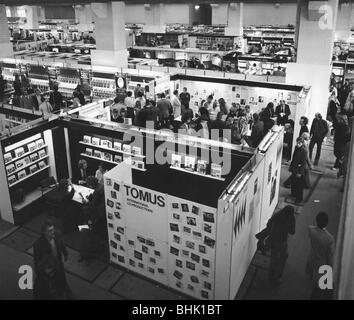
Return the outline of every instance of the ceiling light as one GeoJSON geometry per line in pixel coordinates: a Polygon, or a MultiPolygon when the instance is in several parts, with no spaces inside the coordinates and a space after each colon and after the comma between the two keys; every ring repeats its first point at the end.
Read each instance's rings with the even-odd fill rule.
{"type": "Polygon", "coordinates": [[[195,7],[195,10],[199,10],[200,6],[201,5],[195,5],[194,9],[195,7]]]}

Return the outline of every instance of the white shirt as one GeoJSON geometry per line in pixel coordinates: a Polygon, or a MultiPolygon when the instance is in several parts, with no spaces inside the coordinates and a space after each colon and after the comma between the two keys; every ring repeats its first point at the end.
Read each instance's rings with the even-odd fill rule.
{"type": "Polygon", "coordinates": [[[171,103],[173,110],[174,118],[176,118],[180,116],[181,114],[181,103],[179,99],[176,95],[172,95],[171,102],[171,103]]]}
{"type": "Polygon", "coordinates": [[[133,97],[126,97],[124,100],[124,102],[125,106],[134,108],[135,104],[135,101],[133,97]]]}

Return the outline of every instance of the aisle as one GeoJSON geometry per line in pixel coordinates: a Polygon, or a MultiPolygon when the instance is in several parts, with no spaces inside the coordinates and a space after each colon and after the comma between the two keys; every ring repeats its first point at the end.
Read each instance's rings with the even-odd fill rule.
{"type": "MultiPolygon", "coordinates": [[[[322,175],[311,173],[312,183],[316,183],[313,188],[305,193],[305,202],[303,207],[296,207],[299,213],[296,217],[296,234],[293,236],[289,236],[289,256],[283,277],[283,282],[280,286],[276,287],[270,285],[267,277],[268,273],[269,256],[265,257],[257,253],[238,293],[236,299],[259,300],[270,300],[289,299],[293,300],[304,299],[308,299],[311,292],[311,284],[305,272],[305,266],[310,246],[308,235],[308,226],[315,223],[315,217],[319,211],[323,211],[327,212],[330,220],[328,229],[336,239],[340,211],[342,194],[340,191],[342,179],[337,179],[336,172],[331,170],[334,162],[331,140],[325,146],[322,152],[321,159],[316,171],[322,172],[322,175]]],[[[283,200],[289,195],[289,189],[285,189],[281,184],[279,208],[289,204],[283,200]]],[[[288,177],[287,166],[283,165],[282,170],[281,183],[288,177]]]]}

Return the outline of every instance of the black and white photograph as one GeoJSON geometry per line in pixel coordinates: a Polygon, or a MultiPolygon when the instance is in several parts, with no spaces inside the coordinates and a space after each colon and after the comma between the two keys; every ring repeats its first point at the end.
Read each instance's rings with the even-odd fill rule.
{"type": "Polygon", "coordinates": [[[173,274],[173,276],[177,278],[179,280],[181,280],[183,277],[183,273],[177,270],[175,270],[173,274]]]}
{"type": "Polygon", "coordinates": [[[354,180],[354,0],[247,0],[243,1],[127,0],[2,0],[0,7],[0,300],[118,300],[115,313],[166,318],[163,305],[144,314],[144,302],[128,310],[118,305],[126,300],[164,299],[182,301],[195,299],[223,301],[231,300],[354,300],[353,184],[354,180]],[[173,276],[176,270],[183,274],[181,280],[173,276]]]}

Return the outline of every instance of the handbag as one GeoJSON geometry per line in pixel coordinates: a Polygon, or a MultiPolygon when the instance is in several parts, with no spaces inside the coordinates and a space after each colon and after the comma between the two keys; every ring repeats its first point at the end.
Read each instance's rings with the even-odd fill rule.
{"type": "Polygon", "coordinates": [[[270,250],[270,239],[271,231],[269,227],[266,227],[261,231],[254,236],[258,239],[257,246],[257,250],[261,251],[263,255],[266,255],[266,252],[270,250]]]}

